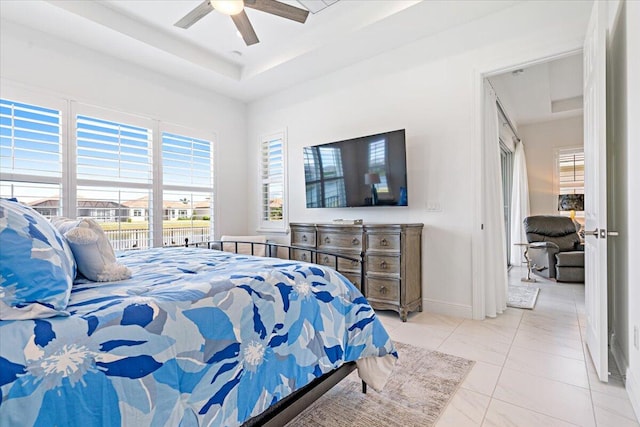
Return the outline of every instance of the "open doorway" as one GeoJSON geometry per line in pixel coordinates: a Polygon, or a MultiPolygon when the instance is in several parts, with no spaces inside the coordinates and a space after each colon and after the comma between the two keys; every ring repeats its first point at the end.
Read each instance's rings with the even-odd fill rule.
{"type": "MultiPolygon", "coordinates": [[[[486,77],[487,81],[495,91],[498,101],[503,186],[507,253],[509,266],[520,267],[525,265],[524,252],[531,236],[525,233],[533,228],[530,220],[528,231],[521,225],[526,216],[538,220],[536,227],[542,226],[538,240],[560,243],[560,251],[579,251],[582,247],[580,233],[584,225],[584,163],[582,53],[576,54],[486,77]],[[572,223],[557,217],[570,217],[578,234],[565,237],[556,234],[571,232],[561,229],[572,223]],[[523,164],[509,160],[515,153],[525,159],[523,164]]],[[[533,280],[537,277],[565,283],[584,283],[584,259],[579,253],[561,254],[562,260],[556,261],[556,248],[529,250],[530,271],[522,275],[521,268],[510,271],[511,276],[519,274],[533,280]]],[[[510,292],[517,292],[518,286],[510,286],[510,292]]]]}

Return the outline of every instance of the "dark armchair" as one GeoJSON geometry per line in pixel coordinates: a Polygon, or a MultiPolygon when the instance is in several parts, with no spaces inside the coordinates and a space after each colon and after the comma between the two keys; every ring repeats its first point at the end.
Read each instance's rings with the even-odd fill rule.
{"type": "Polygon", "coordinates": [[[570,218],[561,216],[531,216],[524,219],[525,230],[529,244],[529,250],[528,255],[532,264],[532,271],[541,276],[551,278],[563,282],[584,282],[584,252],[575,224],[570,218]]]}

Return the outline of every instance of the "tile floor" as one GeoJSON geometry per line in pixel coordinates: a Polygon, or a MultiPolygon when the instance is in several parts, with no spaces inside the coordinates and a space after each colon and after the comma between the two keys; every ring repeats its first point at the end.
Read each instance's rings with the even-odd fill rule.
{"type": "MultiPolygon", "coordinates": [[[[538,278],[536,285],[541,289],[534,311],[508,308],[505,313],[494,319],[476,321],[423,312],[412,314],[405,324],[393,312],[379,312],[380,317],[394,340],[475,360],[476,364],[438,421],[436,427],[501,426],[535,427],[542,426],[587,426],[612,427],[639,426],[620,376],[610,362],[612,373],[608,384],[599,382],[583,342],[586,321],[584,311],[584,285],[559,283],[538,278]]],[[[522,269],[515,267],[510,273],[510,283],[519,284],[524,274],[522,269]]]]}

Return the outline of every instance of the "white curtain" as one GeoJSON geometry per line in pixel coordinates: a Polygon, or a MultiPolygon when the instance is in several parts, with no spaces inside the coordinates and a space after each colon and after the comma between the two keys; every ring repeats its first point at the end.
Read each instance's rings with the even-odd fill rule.
{"type": "Polygon", "coordinates": [[[511,264],[516,266],[522,264],[522,254],[518,247],[514,246],[515,243],[526,243],[527,241],[523,223],[523,220],[530,215],[529,192],[527,174],[526,160],[523,143],[518,141],[515,149],[513,165],[513,178],[511,198],[512,202],[511,216],[510,220],[511,226],[510,234],[511,238],[510,244],[512,248],[510,258],[511,264]]]}
{"type": "Polygon", "coordinates": [[[494,317],[506,309],[508,283],[507,278],[506,251],[506,237],[504,221],[503,198],[499,138],[498,114],[496,100],[496,94],[487,82],[485,82],[484,111],[483,165],[483,185],[484,189],[483,210],[483,233],[484,253],[483,280],[485,291],[485,316],[494,317]]]}

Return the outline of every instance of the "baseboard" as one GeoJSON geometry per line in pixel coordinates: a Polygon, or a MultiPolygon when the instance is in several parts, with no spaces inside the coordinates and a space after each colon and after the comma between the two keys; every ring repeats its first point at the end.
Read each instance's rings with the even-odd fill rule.
{"type": "Polygon", "coordinates": [[[465,318],[470,319],[472,318],[472,309],[471,305],[458,304],[441,301],[430,299],[425,298],[423,301],[423,307],[424,311],[445,315],[449,316],[465,318]]]}
{"type": "Polygon", "coordinates": [[[638,377],[627,367],[626,374],[626,387],[627,393],[636,416],[636,419],[640,421],[640,382],[638,377]]]}

